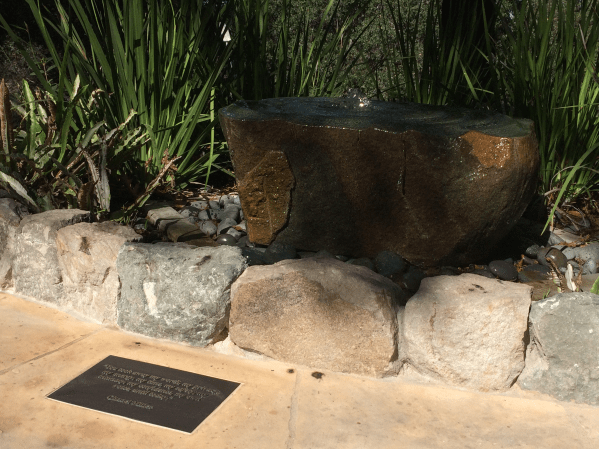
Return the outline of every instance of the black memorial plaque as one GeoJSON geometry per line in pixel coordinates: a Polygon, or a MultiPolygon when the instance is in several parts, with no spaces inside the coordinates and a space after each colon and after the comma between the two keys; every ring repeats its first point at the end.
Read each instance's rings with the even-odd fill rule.
{"type": "Polygon", "coordinates": [[[220,405],[240,384],[233,382],[157,365],[114,356],[109,356],[71,381],[47,396],[51,399],[143,422],[190,433],[220,405]]]}

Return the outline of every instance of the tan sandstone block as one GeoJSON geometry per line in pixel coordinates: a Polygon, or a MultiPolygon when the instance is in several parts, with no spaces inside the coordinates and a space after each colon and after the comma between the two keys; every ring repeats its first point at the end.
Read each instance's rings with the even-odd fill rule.
{"type": "Polygon", "coordinates": [[[117,255],[120,248],[125,242],[140,241],[141,237],[132,229],[113,222],[103,222],[101,223],[81,223],[63,228],[58,231],[56,239],[59,265],[61,270],[65,296],[60,301],[61,305],[72,308],[85,316],[106,324],[116,324],[116,302],[119,294],[120,284],[116,268],[117,255]]]}
{"type": "Polygon", "coordinates": [[[231,291],[230,337],[232,341],[242,348],[258,352],[279,360],[335,371],[370,375],[380,377],[391,373],[395,368],[394,362],[398,359],[396,342],[397,326],[395,301],[401,293],[398,286],[391,281],[363,267],[348,265],[333,259],[285,260],[271,266],[251,266],[233,284],[231,291]]]}
{"type": "Polygon", "coordinates": [[[472,274],[465,274],[458,276],[443,276],[424,278],[418,291],[408,302],[405,309],[402,326],[403,340],[401,344],[403,356],[417,371],[450,384],[485,391],[501,391],[509,389],[524,367],[525,342],[532,291],[531,287],[472,274]]]}

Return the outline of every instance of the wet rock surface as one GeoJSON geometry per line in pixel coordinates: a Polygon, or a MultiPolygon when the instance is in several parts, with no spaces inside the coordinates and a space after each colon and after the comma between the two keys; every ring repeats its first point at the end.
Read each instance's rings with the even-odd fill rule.
{"type": "Polygon", "coordinates": [[[500,260],[490,262],[488,266],[488,271],[495,275],[500,279],[510,281],[514,281],[518,279],[518,273],[516,269],[513,264],[505,261],[500,260]]]}
{"type": "Polygon", "coordinates": [[[414,265],[426,268],[443,265],[464,265],[485,254],[514,224],[532,198],[539,160],[532,122],[487,112],[402,103],[371,102],[360,106],[360,99],[286,98],[237,103],[221,110],[220,114],[238,179],[241,204],[247,215],[249,240],[257,244],[284,243],[304,251],[326,250],[333,254],[373,258],[383,250],[395,252],[414,265]],[[364,215],[364,205],[368,205],[368,213],[364,215]]]}

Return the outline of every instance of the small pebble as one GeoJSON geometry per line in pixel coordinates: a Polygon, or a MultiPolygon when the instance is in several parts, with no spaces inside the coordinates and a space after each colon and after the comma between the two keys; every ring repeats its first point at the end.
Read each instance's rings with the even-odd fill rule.
{"type": "Polygon", "coordinates": [[[549,246],[559,244],[565,242],[565,240],[557,235],[555,233],[551,232],[547,243],[549,246]]]}
{"type": "Polygon", "coordinates": [[[595,274],[597,271],[597,261],[599,261],[599,243],[595,242],[583,246],[572,248],[565,248],[563,251],[564,255],[569,259],[573,259],[577,257],[585,261],[583,269],[583,274],[595,274]]]}
{"type": "Polygon", "coordinates": [[[331,253],[326,250],[321,250],[317,252],[316,252],[313,257],[324,258],[334,258],[334,257],[331,253]]]}
{"type": "Polygon", "coordinates": [[[190,206],[184,208],[179,211],[179,214],[185,218],[187,218],[191,216],[193,216],[197,217],[197,216],[200,211],[201,210],[190,206]]]}
{"type": "Polygon", "coordinates": [[[546,256],[549,251],[552,247],[543,247],[538,250],[537,255],[537,261],[542,265],[549,266],[549,264],[546,260],[546,256]]]}
{"type": "Polygon", "coordinates": [[[273,264],[282,260],[291,259],[297,258],[297,253],[295,249],[292,245],[286,244],[282,244],[275,241],[267,247],[264,253],[264,261],[269,264],[273,264]]]}
{"type": "Polygon", "coordinates": [[[244,235],[238,239],[238,241],[237,246],[241,248],[248,246],[248,236],[246,235],[244,235]]]}
{"type": "Polygon", "coordinates": [[[378,253],[374,260],[374,264],[377,273],[388,278],[392,275],[404,271],[406,268],[406,263],[401,256],[391,251],[384,250],[378,253]]]}
{"type": "Polygon", "coordinates": [[[566,256],[560,251],[554,248],[552,248],[546,253],[545,257],[547,257],[553,260],[558,267],[560,269],[564,269],[566,268],[567,260],[566,256]]]}
{"type": "Polygon", "coordinates": [[[471,273],[483,276],[489,278],[496,279],[495,275],[492,273],[486,270],[478,269],[476,269],[471,273]]]}
{"type": "Polygon", "coordinates": [[[496,260],[489,263],[489,271],[500,279],[508,281],[514,281],[518,279],[518,273],[516,269],[513,264],[506,261],[500,260],[496,260]]]}
{"type": "Polygon", "coordinates": [[[197,216],[198,220],[210,220],[210,216],[207,211],[208,210],[201,210],[198,214],[197,216]]]}
{"type": "Polygon", "coordinates": [[[239,206],[232,204],[227,204],[220,214],[221,219],[224,219],[229,218],[235,221],[236,223],[240,221],[240,212],[241,208],[239,206]]]}
{"type": "Polygon", "coordinates": [[[535,244],[530,246],[525,250],[525,255],[531,258],[532,258],[536,259],[538,253],[541,248],[539,245],[535,244]]]}
{"type": "Polygon", "coordinates": [[[198,210],[205,210],[209,208],[209,205],[207,201],[201,200],[203,201],[196,201],[191,203],[189,206],[198,210]]]}
{"type": "Polygon", "coordinates": [[[234,197],[231,195],[224,195],[220,197],[219,202],[219,206],[224,209],[228,204],[234,204],[234,197]]]}
{"type": "Polygon", "coordinates": [[[247,232],[247,224],[245,220],[240,222],[234,227],[238,230],[243,232],[247,232]]]}
{"type": "Polygon", "coordinates": [[[219,235],[225,233],[231,228],[237,224],[233,219],[229,218],[225,218],[224,220],[220,221],[220,222],[217,227],[217,232],[219,235]]]}
{"type": "Polygon", "coordinates": [[[238,231],[238,230],[233,227],[230,227],[226,232],[226,234],[229,234],[236,238],[238,240],[243,236],[247,235],[243,232],[238,231]]]}
{"type": "Polygon", "coordinates": [[[423,271],[418,268],[414,266],[409,266],[408,270],[403,274],[402,278],[403,282],[409,291],[414,291],[414,292],[418,290],[420,286],[421,281],[427,276],[423,271]]]}
{"type": "Polygon", "coordinates": [[[375,266],[373,262],[368,258],[363,257],[365,258],[349,259],[346,263],[354,265],[361,266],[365,267],[373,271],[375,270],[375,266]]]}
{"type": "Polygon", "coordinates": [[[201,231],[205,234],[211,236],[215,235],[217,232],[217,228],[215,224],[210,221],[201,221],[197,223],[201,231]]]}
{"type": "MultiPolygon", "coordinates": [[[[543,281],[547,280],[551,278],[551,273],[545,273],[540,270],[526,270],[526,269],[518,273],[518,281],[525,283],[530,282],[543,281]]],[[[545,269],[549,268],[539,265],[532,265],[529,267],[540,267],[545,269]]]]}
{"type": "Polygon", "coordinates": [[[232,236],[228,234],[220,234],[216,241],[219,245],[236,246],[237,242],[237,240],[232,236]]]}

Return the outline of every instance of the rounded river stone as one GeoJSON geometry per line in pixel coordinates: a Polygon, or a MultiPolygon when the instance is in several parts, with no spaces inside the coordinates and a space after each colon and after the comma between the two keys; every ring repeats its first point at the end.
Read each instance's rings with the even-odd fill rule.
{"type": "Polygon", "coordinates": [[[219,245],[221,245],[236,246],[237,242],[237,240],[232,235],[228,234],[221,234],[216,240],[219,245]]]}
{"type": "Polygon", "coordinates": [[[501,260],[496,260],[489,263],[489,271],[494,274],[502,280],[513,281],[518,279],[518,273],[515,267],[511,264],[505,261],[501,260]]]}
{"type": "Polygon", "coordinates": [[[549,247],[545,247],[540,249],[538,253],[537,258],[540,264],[550,267],[549,262],[547,262],[546,258],[551,258],[560,269],[566,269],[567,260],[566,256],[559,250],[555,248],[549,247]]]}

